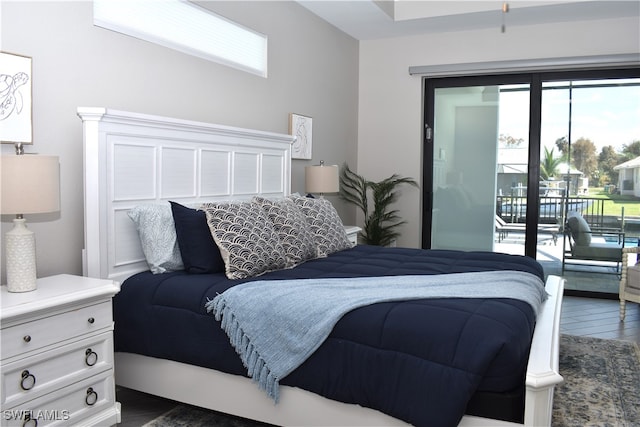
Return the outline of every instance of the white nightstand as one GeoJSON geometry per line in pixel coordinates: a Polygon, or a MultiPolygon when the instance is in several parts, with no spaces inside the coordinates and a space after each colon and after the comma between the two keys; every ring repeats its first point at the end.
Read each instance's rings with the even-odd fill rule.
{"type": "Polygon", "coordinates": [[[112,298],[120,289],[119,284],[112,281],[69,275],[58,275],[37,280],[37,290],[23,293],[8,293],[6,286],[1,286],[0,340],[1,402],[2,416],[0,422],[2,426],[67,426],[71,425],[94,426],[110,426],[120,421],[120,406],[115,400],[112,298]]]}
{"type": "Polygon", "coordinates": [[[344,228],[350,241],[354,244],[352,245],[357,245],[358,243],[358,234],[361,230],[361,228],[357,226],[348,225],[344,225],[344,228]]]}

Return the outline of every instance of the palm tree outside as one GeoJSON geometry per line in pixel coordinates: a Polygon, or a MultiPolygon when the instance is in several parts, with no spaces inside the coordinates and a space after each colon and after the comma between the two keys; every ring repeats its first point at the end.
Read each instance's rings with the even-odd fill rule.
{"type": "Polygon", "coordinates": [[[544,156],[541,162],[540,167],[540,173],[543,180],[547,180],[558,175],[558,169],[560,165],[564,162],[564,156],[555,157],[553,147],[550,151],[547,147],[544,147],[544,156]]]}

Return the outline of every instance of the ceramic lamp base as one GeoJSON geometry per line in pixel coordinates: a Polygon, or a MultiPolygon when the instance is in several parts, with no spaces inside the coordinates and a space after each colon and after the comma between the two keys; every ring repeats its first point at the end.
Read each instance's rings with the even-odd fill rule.
{"type": "Polygon", "coordinates": [[[36,290],[36,267],[35,244],[35,236],[33,232],[27,228],[25,219],[17,217],[14,221],[14,228],[10,231],[6,233],[6,257],[7,279],[7,287],[9,292],[26,292],[36,290]]]}

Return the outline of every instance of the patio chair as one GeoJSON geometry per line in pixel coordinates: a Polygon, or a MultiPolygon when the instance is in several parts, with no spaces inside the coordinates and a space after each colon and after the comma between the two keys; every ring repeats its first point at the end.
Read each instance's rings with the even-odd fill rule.
{"type": "MultiPolygon", "coordinates": [[[[562,269],[564,271],[567,264],[577,260],[582,264],[589,261],[610,262],[616,264],[616,273],[620,272],[620,267],[622,260],[622,250],[624,246],[624,230],[615,228],[599,228],[591,227],[579,212],[568,212],[565,230],[565,239],[568,240],[569,245],[564,247],[562,269]]],[[[601,265],[592,263],[592,265],[601,265]]]]}
{"type": "Polygon", "coordinates": [[[511,231],[520,233],[524,233],[526,229],[524,224],[509,224],[505,221],[498,215],[496,213],[495,218],[495,226],[496,232],[498,236],[498,242],[500,242],[506,238],[511,231]]]}
{"type": "Polygon", "coordinates": [[[640,253],[640,247],[627,247],[622,250],[623,254],[622,263],[623,267],[621,277],[619,290],[620,308],[620,321],[624,321],[625,317],[625,309],[626,301],[640,303],[640,263],[630,266],[628,264],[628,258],[629,254],[636,254],[640,253]]]}

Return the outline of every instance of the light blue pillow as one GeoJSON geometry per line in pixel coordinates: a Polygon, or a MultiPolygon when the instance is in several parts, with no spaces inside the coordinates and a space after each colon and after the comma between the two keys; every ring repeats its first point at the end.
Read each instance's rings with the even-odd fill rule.
{"type": "Polygon", "coordinates": [[[147,204],[139,205],[129,210],[128,215],[135,224],[146,260],[152,273],[157,274],[174,271],[183,270],[184,266],[178,244],[172,212],[169,202],[158,204],[147,204]]]}

